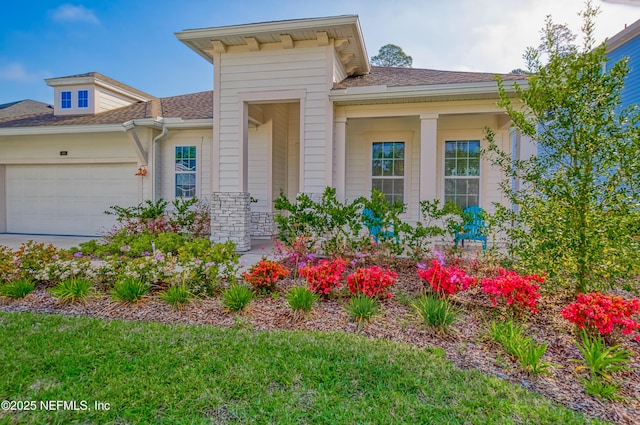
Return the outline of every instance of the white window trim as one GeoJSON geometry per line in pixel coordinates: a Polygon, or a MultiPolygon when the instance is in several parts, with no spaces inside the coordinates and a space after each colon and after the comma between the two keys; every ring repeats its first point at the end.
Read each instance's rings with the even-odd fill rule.
{"type": "Polygon", "coordinates": [[[456,133],[441,138],[440,148],[441,150],[440,159],[441,157],[439,174],[441,178],[441,182],[440,199],[444,204],[446,197],[446,186],[445,182],[447,178],[462,179],[477,178],[479,186],[478,191],[478,204],[482,209],[483,193],[483,188],[484,162],[481,155],[479,161],[479,176],[446,176],[445,173],[446,149],[446,142],[471,141],[479,141],[480,149],[485,148],[484,143],[484,137],[476,134],[471,134],[467,133],[461,134],[456,133]]]}
{"type": "Polygon", "coordinates": [[[365,137],[367,149],[366,178],[366,187],[367,191],[366,196],[370,196],[372,188],[372,149],[374,143],[395,142],[405,142],[405,167],[403,201],[406,206],[408,211],[411,204],[411,200],[409,196],[412,186],[412,169],[411,165],[412,157],[412,146],[414,131],[389,131],[387,132],[366,132],[365,137]]]}

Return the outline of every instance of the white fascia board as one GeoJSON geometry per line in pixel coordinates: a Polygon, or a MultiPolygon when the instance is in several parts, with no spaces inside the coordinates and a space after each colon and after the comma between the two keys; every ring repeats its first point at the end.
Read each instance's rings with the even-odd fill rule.
{"type": "Polygon", "coordinates": [[[95,76],[82,76],[80,77],[64,77],[45,79],[45,82],[52,87],[58,87],[82,85],[94,85],[102,87],[114,92],[139,101],[149,101],[150,97],[145,97],[138,94],[104,81],[95,76]]]}
{"type": "Polygon", "coordinates": [[[343,16],[280,21],[268,22],[228,26],[186,30],[174,33],[180,41],[186,41],[212,37],[219,38],[231,36],[235,36],[265,32],[284,32],[296,30],[330,26],[348,25],[357,22],[357,15],[343,15],[343,16]]]}
{"type": "Polygon", "coordinates": [[[119,132],[123,131],[123,124],[103,124],[101,125],[87,125],[65,126],[46,126],[26,127],[8,128],[0,129],[0,136],[19,135],[35,135],[58,134],[85,133],[119,132]]]}
{"type": "Polygon", "coordinates": [[[164,126],[170,129],[182,129],[213,128],[213,119],[194,119],[192,120],[186,120],[179,122],[164,121],[164,126]]]}
{"type": "MultiPolygon", "coordinates": [[[[498,94],[497,82],[483,82],[479,83],[449,84],[441,85],[387,87],[383,86],[352,87],[345,89],[332,89],[329,95],[329,100],[336,101],[373,100],[381,99],[404,98],[466,95],[473,94],[498,94]]],[[[504,84],[504,87],[507,92],[514,92],[513,84],[504,84]]],[[[512,82],[518,84],[521,88],[525,88],[527,84],[526,80],[512,82]]]]}

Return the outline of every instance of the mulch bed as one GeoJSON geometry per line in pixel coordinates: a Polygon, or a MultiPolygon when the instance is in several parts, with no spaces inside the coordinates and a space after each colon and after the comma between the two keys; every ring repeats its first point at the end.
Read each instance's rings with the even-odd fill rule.
{"type": "Polygon", "coordinates": [[[243,313],[227,313],[218,298],[194,300],[183,309],[175,309],[153,295],[134,305],[111,302],[108,296],[103,294],[90,298],[85,304],[62,305],[41,286],[23,300],[0,300],[0,311],[26,311],[90,316],[108,319],[120,319],[187,324],[205,324],[223,327],[242,326],[258,330],[289,330],[336,331],[359,334],[371,338],[383,338],[423,347],[441,347],[449,359],[463,369],[474,369],[530,389],[570,408],[600,419],[622,424],[640,424],[640,344],[627,337],[619,343],[633,353],[630,370],[616,375],[624,381],[620,394],[622,401],[601,401],[585,394],[582,379],[584,375],[576,370],[577,363],[569,360],[581,358],[572,335],[572,325],[560,317],[559,310],[574,299],[569,294],[557,294],[540,299],[540,313],[529,315],[525,325],[529,335],[539,342],[545,341],[549,344],[544,360],[553,364],[550,374],[533,376],[525,373],[517,363],[487,338],[486,326],[490,320],[503,318],[506,311],[493,307],[477,288],[473,288],[452,298],[461,308],[460,314],[450,333],[445,334],[423,327],[414,316],[411,308],[399,302],[402,294],[417,295],[424,287],[416,275],[415,268],[407,268],[400,273],[393,291],[396,297],[382,302],[382,314],[359,329],[342,308],[346,300],[339,297],[324,299],[306,318],[293,314],[283,295],[288,288],[303,283],[290,278],[276,284],[280,296],[264,295],[257,297],[243,313]]]}

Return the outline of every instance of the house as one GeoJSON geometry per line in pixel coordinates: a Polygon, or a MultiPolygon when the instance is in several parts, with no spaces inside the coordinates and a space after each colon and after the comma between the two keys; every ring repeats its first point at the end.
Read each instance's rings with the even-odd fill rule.
{"type": "MultiPolygon", "coordinates": [[[[0,119],[0,232],[93,235],[113,221],[102,212],[111,205],[132,205],[147,199],[199,196],[211,202],[213,241],[233,240],[241,251],[250,249],[251,237],[269,237],[274,234],[273,201],[281,191],[291,198],[302,192],[318,197],[328,185],[336,188],[338,199],[351,200],[375,189],[407,205],[406,221],[419,220],[419,201],[435,199],[451,200],[464,207],[474,204],[491,211],[493,202],[506,202],[497,186],[504,176],[479,156],[485,127],[491,128],[504,149],[519,153],[519,138],[510,131],[510,119],[496,104],[498,96],[494,74],[419,69],[371,67],[357,15],[350,15],[187,30],[176,33],[177,38],[213,65],[213,91],[159,99],[95,72],[45,80],[55,93],[54,111],[0,119]]],[[[521,80],[523,75],[501,75],[508,82],[521,80]]]]}
{"type": "Polygon", "coordinates": [[[608,64],[616,63],[626,57],[629,62],[630,71],[626,78],[624,87],[622,91],[622,97],[621,101],[623,108],[633,104],[640,104],[640,20],[638,20],[606,41],[606,47],[607,56],[609,60],[608,64]]]}

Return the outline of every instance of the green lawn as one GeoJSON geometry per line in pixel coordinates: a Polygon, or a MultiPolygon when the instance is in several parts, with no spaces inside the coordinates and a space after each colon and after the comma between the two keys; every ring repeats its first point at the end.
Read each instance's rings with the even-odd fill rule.
{"type": "Polygon", "coordinates": [[[461,371],[443,357],[442,353],[384,340],[375,340],[339,333],[280,332],[259,332],[243,329],[219,329],[207,326],[183,326],[25,313],[0,313],[0,400],[44,401],[53,400],[86,401],[90,410],[30,411],[20,413],[0,411],[0,423],[59,424],[214,424],[218,423],[329,424],[433,424],[586,423],[582,416],[523,389],[473,371],[461,371]],[[110,410],[94,410],[95,401],[109,404],[110,410]]]}

